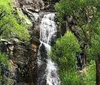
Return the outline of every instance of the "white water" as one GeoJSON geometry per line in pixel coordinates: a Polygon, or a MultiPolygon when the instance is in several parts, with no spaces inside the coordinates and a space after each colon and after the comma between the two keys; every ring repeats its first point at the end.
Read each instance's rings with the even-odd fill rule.
{"type": "MultiPolygon", "coordinates": [[[[51,50],[51,46],[50,46],[52,39],[52,38],[56,36],[57,28],[55,21],[54,22],[55,14],[53,13],[48,13],[50,14],[45,14],[43,18],[42,19],[40,26],[40,42],[41,42],[38,53],[38,69],[39,67],[42,68],[43,66],[44,61],[42,59],[43,56],[40,56],[40,49],[43,44],[45,48],[45,49],[47,53],[46,52],[47,55],[48,56],[43,59],[46,60],[46,66],[44,70],[44,74],[40,75],[41,76],[43,77],[41,78],[42,79],[38,78],[39,80],[37,85],[60,85],[60,81],[59,77],[57,73],[57,67],[53,61],[51,59],[49,55],[48,55],[51,50]],[[45,79],[45,82],[46,83],[41,83],[39,82],[44,82],[43,80],[45,79]],[[44,76],[45,78],[43,78],[44,76]]],[[[40,72],[43,71],[42,69],[40,72]]]]}

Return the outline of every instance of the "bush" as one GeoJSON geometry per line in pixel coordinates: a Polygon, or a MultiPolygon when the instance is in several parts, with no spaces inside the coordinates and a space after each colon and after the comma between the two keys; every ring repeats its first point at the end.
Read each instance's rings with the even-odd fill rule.
{"type": "Polygon", "coordinates": [[[91,61],[90,65],[88,67],[88,72],[84,75],[83,79],[84,83],[84,85],[96,85],[96,66],[95,61],[91,61]]]}
{"type": "Polygon", "coordinates": [[[76,52],[79,52],[80,50],[80,44],[79,46],[78,41],[74,35],[75,34],[72,34],[69,30],[64,36],[58,39],[57,40],[55,45],[53,46],[51,54],[53,60],[58,64],[60,77],[61,79],[62,85],[78,85],[79,80],[77,75],[75,71],[76,71],[76,59],[75,55],[76,57],[76,52]]]}
{"type": "Polygon", "coordinates": [[[8,66],[11,66],[9,65],[8,56],[5,54],[0,52],[0,63],[2,63],[8,66]]]}
{"type": "Polygon", "coordinates": [[[2,76],[1,72],[2,74],[1,64],[3,64],[7,67],[9,67],[10,66],[7,55],[0,52],[0,85],[2,85],[2,76]]]}
{"type": "Polygon", "coordinates": [[[16,9],[15,11],[12,6],[13,6],[11,2],[11,0],[5,0],[5,3],[4,0],[0,0],[0,37],[5,38],[11,38],[15,37],[20,39],[23,40],[29,40],[30,36],[28,32],[27,28],[29,28],[29,24],[28,26],[24,21],[26,20],[22,21],[22,20],[19,16],[17,12],[16,13],[16,9]]]}
{"type": "MultiPolygon", "coordinates": [[[[62,21],[62,19],[64,15],[71,15],[75,17],[75,13],[77,17],[77,14],[78,14],[78,18],[79,18],[81,12],[84,12],[85,11],[86,12],[85,10],[87,10],[87,6],[97,6],[98,5],[99,6],[100,0],[73,0],[72,2],[71,0],[60,0],[58,3],[56,3],[55,7],[57,12],[57,16],[58,16],[59,21],[62,21]],[[82,10],[83,8],[84,10],[82,10]],[[79,14],[78,13],[79,13],[79,14]]],[[[85,17],[84,20],[85,20],[85,17]]],[[[83,16],[84,16],[84,15],[83,16]]],[[[81,16],[82,17],[82,16],[81,16]]]]}
{"type": "Polygon", "coordinates": [[[72,34],[69,30],[64,36],[58,39],[57,40],[55,45],[53,46],[51,54],[52,55],[52,59],[58,63],[59,67],[63,70],[64,69],[68,69],[66,70],[75,68],[75,63],[76,59],[75,55],[76,57],[76,52],[79,52],[80,50],[80,44],[79,46],[78,41],[74,35],[75,34],[72,34]]]}
{"type": "Polygon", "coordinates": [[[81,85],[80,78],[77,72],[74,70],[74,71],[67,73],[69,72],[61,72],[60,76],[62,77],[60,77],[62,81],[61,80],[61,85],[81,85]]]}

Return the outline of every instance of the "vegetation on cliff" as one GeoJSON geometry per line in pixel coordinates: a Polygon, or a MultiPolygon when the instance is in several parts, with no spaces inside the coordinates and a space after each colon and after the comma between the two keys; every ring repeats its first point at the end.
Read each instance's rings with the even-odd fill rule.
{"type": "Polygon", "coordinates": [[[28,30],[29,27],[30,29],[31,24],[29,19],[23,14],[20,8],[18,8],[14,9],[13,6],[12,0],[0,0],[0,81],[0,85],[12,85],[14,84],[14,80],[13,82],[9,77],[8,79],[9,74],[9,70],[8,70],[10,65],[9,58],[9,56],[7,56],[8,48],[6,47],[7,48],[2,47],[4,46],[2,45],[7,46],[3,44],[5,44],[6,43],[2,43],[10,39],[15,39],[15,38],[21,41],[28,41],[30,40],[30,36],[28,30]],[[5,49],[3,50],[5,51],[1,50],[2,49],[5,49]],[[8,71],[8,75],[7,73],[8,71]]]}
{"type": "Polygon", "coordinates": [[[62,85],[99,85],[100,83],[100,50],[99,52],[100,44],[100,24],[99,26],[100,20],[100,4],[99,6],[100,0],[72,0],[74,1],[66,0],[60,0],[55,6],[57,13],[59,28],[60,30],[61,28],[61,24],[64,22],[66,22],[67,31],[69,30],[74,34],[73,36],[77,38],[78,41],[72,40],[74,39],[72,38],[73,37],[68,38],[64,36],[68,34],[66,34],[62,37],[59,38],[61,39],[57,39],[57,41],[55,45],[54,45],[52,49],[53,49],[52,54],[54,61],[56,61],[58,64],[60,77],[61,79],[61,83],[62,85]],[[82,50],[81,51],[77,51],[76,48],[74,48],[75,43],[79,43],[80,46],[76,46],[78,47],[82,50]],[[63,68],[66,69],[65,72],[63,72],[64,75],[62,76],[62,71],[61,71],[63,68]],[[78,70],[78,74],[76,74],[71,77],[72,73],[73,72],[77,73],[78,70]],[[73,67],[80,68],[76,70],[76,69],[71,70],[71,68],[73,68],[73,67]],[[63,42],[62,44],[61,40],[63,40],[63,37],[66,42],[63,42]],[[76,61],[77,62],[76,64],[72,62],[73,58],[74,60],[74,62],[76,61]],[[74,44],[71,48],[70,46],[73,42],[74,44]],[[76,80],[79,82],[76,84],[75,84],[76,80]],[[68,45],[64,45],[67,43],[69,43],[68,45]],[[77,53],[73,55],[73,52],[77,53]],[[69,70],[69,73],[67,73],[67,70],[69,70]],[[76,57],[77,60],[76,60],[74,58],[76,57]],[[71,79],[68,81],[66,80],[71,79]],[[71,58],[70,59],[70,60],[67,59],[71,58]],[[67,64],[67,65],[65,64],[66,62],[67,64]],[[70,76],[67,75],[70,74],[70,76]],[[70,49],[69,51],[67,50],[70,49]],[[72,67],[69,66],[74,66],[72,67]],[[74,76],[77,75],[76,77],[74,76]],[[58,42],[59,40],[59,44],[58,42]],[[56,49],[55,47],[56,45],[56,49]],[[77,55],[78,53],[78,57],[77,55]],[[56,59],[55,57],[56,55],[56,59]],[[64,64],[63,62],[64,60],[64,64]],[[73,81],[74,83],[72,83],[73,81]],[[64,49],[65,48],[67,49],[64,49]],[[68,55],[69,54],[71,55],[68,55]],[[67,62],[68,61],[70,62],[67,62]],[[94,75],[91,75],[92,74],[94,75]],[[80,77],[77,77],[78,76],[80,77]]]}
{"type": "Polygon", "coordinates": [[[5,79],[1,77],[4,77],[2,76],[3,74],[2,70],[5,68],[8,68],[10,65],[8,60],[8,56],[6,54],[2,53],[0,53],[0,85],[4,84],[2,83],[6,81],[2,81],[5,79]]]}
{"type": "Polygon", "coordinates": [[[3,38],[7,39],[8,38],[15,38],[15,37],[20,39],[23,40],[28,40],[30,36],[29,35],[27,28],[29,28],[30,25],[26,24],[24,20],[21,18],[20,18],[18,14],[19,14],[17,10],[13,9],[13,4],[11,0],[5,0],[5,2],[2,0],[0,2],[0,37],[3,38]]]}

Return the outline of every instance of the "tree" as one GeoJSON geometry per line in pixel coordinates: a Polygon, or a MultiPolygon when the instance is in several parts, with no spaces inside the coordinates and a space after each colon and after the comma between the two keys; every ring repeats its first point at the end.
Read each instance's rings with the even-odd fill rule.
{"type": "Polygon", "coordinates": [[[13,5],[11,1],[12,0],[5,0],[5,2],[2,0],[0,2],[0,37],[3,38],[14,38],[12,37],[20,38],[22,40],[28,40],[30,36],[29,35],[27,28],[29,28],[29,24],[28,26],[20,17],[17,16],[19,16],[16,10],[13,9],[13,5]]]}
{"type": "MultiPolygon", "coordinates": [[[[52,55],[52,59],[58,64],[59,68],[59,72],[62,84],[62,85],[66,85],[66,84],[68,80],[67,81],[68,77],[67,79],[68,76],[74,78],[76,78],[77,77],[78,79],[77,72],[75,72],[76,70],[75,71],[76,67],[75,65],[76,61],[76,52],[79,52],[80,51],[80,47],[78,43],[78,41],[74,35],[75,34],[72,34],[69,30],[64,36],[58,39],[57,40],[55,45],[53,46],[51,54],[52,55]],[[71,74],[70,72],[71,70],[71,74]]],[[[72,84],[69,82],[74,82],[74,80],[73,79],[69,79],[70,81],[68,82],[72,85],[79,85],[81,84],[77,84],[80,82],[76,79],[75,81],[77,82],[72,84]]]]}
{"type": "MultiPolygon", "coordinates": [[[[99,54],[100,52],[97,52],[97,51],[99,49],[99,45],[98,46],[99,42],[99,39],[96,39],[100,37],[97,33],[98,32],[99,32],[98,26],[99,25],[94,23],[99,23],[98,19],[100,18],[99,15],[100,17],[100,4],[99,6],[100,0],[76,0],[72,1],[68,0],[59,0],[61,1],[57,3],[55,7],[56,7],[58,19],[60,23],[61,22],[65,20],[67,20],[67,23],[69,28],[74,34],[77,38],[80,44],[80,46],[84,54],[83,56],[86,64],[87,59],[86,61],[87,57],[86,58],[87,48],[91,48],[95,50],[96,52],[95,53],[93,52],[90,54],[94,53],[99,54]],[[97,37],[95,40],[95,36],[97,37]],[[98,48],[98,49],[95,49],[97,48],[98,48]],[[93,44],[94,43],[96,44],[93,44]]],[[[100,75],[99,68],[100,70],[99,64],[100,60],[99,55],[95,55],[95,58],[97,58],[96,61],[97,71],[96,69],[97,73],[97,76],[96,81],[97,85],[99,85],[100,84],[99,80],[100,82],[100,77],[99,73],[100,75]]]]}
{"type": "Polygon", "coordinates": [[[100,85],[100,49],[99,51],[100,45],[100,27],[99,22],[100,24],[100,19],[98,17],[97,22],[94,23],[94,28],[95,28],[92,36],[91,43],[91,47],[90,47],[92,50],[92,55],[96,57],[95,60],[96,58],[96,85],[100,85]]]}
{"type": "Polygon", "coordinates": [[[84,85],[96,85],[96,67],[94,59],[93,62],[92,60],[88,67],[88,72],[84,75],[83,80],[84,85]]]}

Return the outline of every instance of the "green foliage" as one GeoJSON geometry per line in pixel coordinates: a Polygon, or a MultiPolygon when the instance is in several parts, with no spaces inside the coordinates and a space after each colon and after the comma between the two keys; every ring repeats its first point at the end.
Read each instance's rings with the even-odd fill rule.
{"type": "Polygon", "coordinates": [[[4,63],[4,64],[9,66],[8,57],[6,54],[0,52],[0,63],[4,63]]]}
{"type": "Polygon", "coordinates": [[[17,17],[18,15],[15,9],[15,13],[12,6],[11,0],[5,0],[5,2],[2,0],[0,2],[0,33],[2,34],[0,34],[2,38],[9,38],[16,37],[21,39],[22,40],[28,40],[30,36],[29,35],[28,31],[29,30],[25,29],[29,27],[29,25],[28,25],[23,21],[24,22],[20,22],[22,21],[19,16],[19,20],[17,17]]]}
{"type": "Polygon", "coordinates": [[[73,72],[59,72],[61,73],[60,76],[62,77],[60,77],[62,81],[60,82],[62,82],[61,85],[81,85],[80,78],[77,72],[76,71],[76,70],[71,71],[73,72]]]}
{"type": "Polygon", "coordinates": [[[1,69],[1,64],[3,64],[7,67],[11,66],[10,65],[8,60],[8,56],[7,55],[0,52],[0,85],[1,85],[2,78],[1,69]]]}
{"type": "Polygon", "coordinates": [[[78,79],[79,81],[78,77],[74,71],[73,73],[73,70],[76,71],[75,68],[76,70],[76,66],[75,64],[76,60],[75,55],[76,57],[76,52],[79,52],[80,51],[80,47],[76,38],[74,35],[75,34],[72,34],[69,30],[64,36],[58,39],[57,39],[56,43],[52,49],[51,56],[52,54],[52,59],[58,64],[59,68],[59,72],[62,83],[62,85],[78,85],[77,81],[78,82],[79,82],[78,79]],[[71,70],[72,72],[70,72],[71,70]]]}
{"type": "Polygon", "coordinates": [[[3,80],[4,84],[7,85],[14,85],[14,80],[6,77],[5,75],[3,78],[3,80]]]}
{"type": "Polygon", "coordinates": [[[74,68],[75,66],[75,61],[76,57],[75,59],[76,53],[76,52],[80,51],[80,47],[76,38],[74,35],[75,34],[72,34],[69,30],[64,36],[58,39],[57,39],[56,43],[52,49],[52,57],[58,64],[61,69],[61,70],[65,70],[74,68]]]}
{"type": "Polygon", "coordinates": [[[91,47],[88,47],[86,50],[86,54],[88,63],[92,62],[91,61],[91,60],[95,60],[95,58],[93,50],[91,47]]]}
{"type": "MultiPolygon", "coordinates": [[[[56,3],[55,7],[57,12],[58,22],[59,20],[60,24],[65,20],[67,20],[68,21],[67,23],[69,27],[69,30],[73,30],[70,28],[73,26],[66,17],[72,17],[73,21],[75,21],[75,22],[77,26],[76,26],[73,28],[77,31],[74,31],[74,33],[77,32],[79,33],[79,36],[77,37],[82,48],[82,50],[84,53],[87,60],[86,62],[89,61],[88,63],[90,64],[89,67],[89,69],[87,73],[84,77],[84,81],[85,85],[95,85],[95,75],[96,77],[95,72],[96,71],[92,69],[95,69],[95,65],[93,61],[91,65],[90,62],[90,61],[95,59],[94,58],[98,55],[100,55],[100,49],[99,51],[100,45],[100,7],[99,3],[100,5],[100,0],[61,0],[57,3],[56,3]]],[[[59,58],[57,59],[54,55],[53,59],[57,61],[58,65],[60,68],[61,71],[61,68],[63,72],[60,71],[61,78],[62,82],[65,74],[66,76],[67,74],[67,72],[63,71],[63,69],[69,66],[69,68],[65,69],[66,71],[71,68],[69,62],[68,62],[66,66],[65,61],[66,63],[67,61],[67,59],[62,57],[62,54],[65,52],[65,54],[67,53],[67,55],[69,54],[73,54],[69,50],[68,53],[66,49],[64,49],[65,51],[63,53],[62,50],[61,46],[59,49],[60,43],[59,46],[55,46],[56,49],[52,50],[56,53],[53,54],[55,55],[59,58]],[[64,62],[64,63],[62,63],[60,62],[64,62]],[[60,57],[61,55],[61,59],[60,57]],[[63,65],[61,66],[59,65],[63,65]]],[[[64,47],[62,48],[69,48],[71,49],[72,52],[74,48],[70,48],[70,47],[70,46],[65,45],[61,44],[64,47]]],[[[73,58],[72,55],[71,56],[71,57],[72,58],[68,61],[71,61],[73,63],[74,56],[73,58]]],[[[75,40],[72,40],[68,41],[68,40],[66,41],[71,43],[70,44],[75,40]]],[[[65,82],[68,80],[67,77],[66,78],[65,82]]],[[[68,84],[64,83],[63,85],[67,85],[68,84]]],[[[75,68],[75,64],[74,62],[74,66],[75,68]]],[[[63,56],[65,56],[68,57],[65,55],[63,56]]],[[[70,83],[69,85],[71,85],[70,83]]],[[[60,39],[59,40],[60,42],[60,39]]]]}
{"type": "Polygon", "coordinates": [[[91,61],[91,62],[88,67],[88,72],[84,75],[83,79],[84,83],[84,85],[96,85],[96,68],[95,61],[91,61]]]}
{"type": "Polygon", "coordinates": [[[92,36],[91,43],[92,46],[91,47],[92,50],[94,55],[96,55],[100,54],[100,48],[99,50],[100,46],[100,24],[99,26],[100,22],[100,20],[99,18],[97,22],[96,22],[94,26],[95,26],[95,28],[92,36]]]}
{"type": "MultiPolygon", "coordinates": [[[[68,17],[72,17],[72,21],[76,21],[75,22],[77,26],[75,27],[74,27],[76,31],[74,32],[78,37],[77,37],[80,43],[81,47],[85,45],[83,44],[90,44],[91,40],[91,38],[92,30],[94,29],[92,23],[93,25],[94,21],[97,21],[93,19],[98,16],[100,15],[100,14],[98,15],[97,14],[99,10],[99,6],[100,0],[72,0],[74,1],[66,0],[61,0],[57,3],[56,3],[55,7],[57,12],[58,22],[58,23],[60,26],[63,21],[64,23],[64,20],[68,21],[67,24],[70,30],[72,30],[71,27],[73,24],[70,24],[68,17]],[[78,34],[79,32],[79,36],[78,35],[78,34]],[[75,32],[78,32],[78,33],[77,33],[75,32]]],[[[59,28],[60,30],[62,29],[60,28],[59,28]]]]}
{"type": "Polygon", "coordinates": [[[99,46],[100,39],[99,41],[100,33],[100,24],[99,26],[100,20],[100,5],[99,7],[100,0],[76,0],[72,1],[68,0],[61,0],[55,5],[57,12],[58,19],[61,23],[63,21],[63,17],[67,15],[68,16],[72,16],[75,21],[77,24],[76,31],[77,29],[80,35],[79,37],[78,35],[79,44],[80,42],[81,47],[86,48],[86,51],[85,51],[88,57],[87,59],[90,60],[92,59],[90,58],[94,59],[94,55],[98,54],[99,52],[100,54],[99,49],[100,44],[99,46]]]}
{"type": "Polygon", "coordinates": [[[84,17],[85,20],[85,16],[81,13],[86,13],[89,8],[89,7],[93,6],[91,7],[99,6],[100,0],[72,0],[74,1],[68,0],[61,0],[57,3],[56,3],[55,7],[57,12],[57,14],[59,21],[62,21],[63,16],[67,15],[72,16],[77,16],[79,19],[80,17],[79,16],[84,17]]]}
{"type": "Polygon", "coordinates": [[[96,56],[100,55],[100,49],[99,51],[100,45],[100,27],[99,22],[100,24],[100,18],[98,16],[94,22],[92,22],[92,28],[91,39],[91,43],[88,47],[86,53],[88,57],[87,59],[90,61],[95,59],[96,57],[96,56]]]}
{"type": "Polygon", "coordinates": [[[3,10],[4,9],[9,13],[11,13],[12,9],[11,5],[12,6],[11,0],[7,0],[3,1],[5,0],[0,0],[0,7],[1,5],[3,10]]]}

